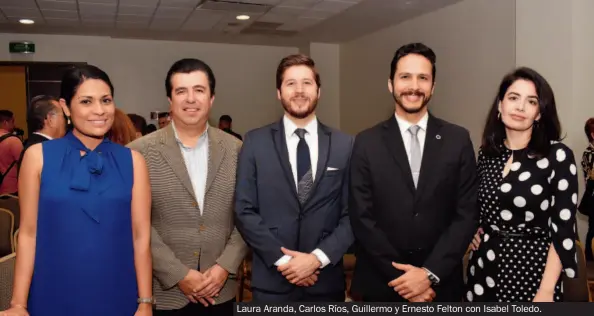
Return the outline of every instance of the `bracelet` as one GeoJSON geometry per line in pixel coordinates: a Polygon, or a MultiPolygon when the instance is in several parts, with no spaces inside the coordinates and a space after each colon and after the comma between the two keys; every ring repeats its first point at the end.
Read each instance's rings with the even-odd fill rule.
{"type": "Polygon", "coordinates": [[[25,305],[14,303],[11,302],[10,305],[11,308],[19,307],[26,310],[27,308],[27,306],[25,305]]]}
{"type": "Polygon", "coordinates": [[[154,305],[156,304],[156,300],[152,297],[148,298],[138,298],[137,303],[142,304],[149,304],[154,305]]]}

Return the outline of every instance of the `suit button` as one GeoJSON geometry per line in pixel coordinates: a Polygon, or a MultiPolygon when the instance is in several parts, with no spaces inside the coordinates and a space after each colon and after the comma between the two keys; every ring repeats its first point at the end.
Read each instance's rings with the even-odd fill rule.
{"type": "Polygon", "coordinates": [[[205,225],[200,225],[199,228],[200,231],[204,231],[206,229],[205,225]]]}
{"type": "Polygon", "coordinates": [[[195,252],[192,254],[196,257],[198,257],[199,253],[200,252],[195,252]]]}
{"type": "Polygon", "coordinates": [[[195,201],[193,201],[192,204],[193,207],[198,207],[198,203],[195,201]]]}

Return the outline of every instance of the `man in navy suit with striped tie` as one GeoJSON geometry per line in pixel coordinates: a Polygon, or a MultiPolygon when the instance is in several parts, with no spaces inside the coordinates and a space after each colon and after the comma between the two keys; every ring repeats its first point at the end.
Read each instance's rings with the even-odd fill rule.
{"type": "Polygon", "coordinates": [[[276,123],[248,132],[245,137],[238,164],[236,188],[236,225],[245,240],[254,251],[251,283],[254,301],[265,302],[323,301],[345,301],[345,286],[342,259],[353,240],[347,209],[348,197],[348,174],[353,137],[324,125],[316,118],[315,111],[320,94],[320,77],[311,58],[304,55],[292,55],[283,59],[278,67],[276,77],[277,95],[285,111],[283,118],[276,123]]]}

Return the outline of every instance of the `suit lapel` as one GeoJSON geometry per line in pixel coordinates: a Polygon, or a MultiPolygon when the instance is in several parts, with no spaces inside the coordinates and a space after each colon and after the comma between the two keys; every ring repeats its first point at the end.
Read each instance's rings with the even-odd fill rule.
{"type": "Polygon", "coordinates": [[[404,180],[411,191],[415,193],[415,188],[408,158],[400,130],[396,119],[394,116],[384,123],[384,128],[383,139],[393,158],[401,170],[404,176],[404,180]]]}
{"type": "Polygon", "coordinates": [[[161,141],[161,148],[160,152],[165,160],[169,165],[184,187],[191,195],[196,202],[196,197],[181,151],[173,130],[173,124],[169,124],[165,129],[161,141]]]}
{"type": "Polygon", "coordinates": [[[315,194],[317,188],[320,182],[323,177],[326,170],[329,157],[331,142],[331,133],[329,129],[324,125],[318,121],[318,159],[316,168],[316,173],[313,186],[310,192],[307,200],[304,204],[304,206],[308,206],[307,205],[315,194]]]}
{"type": "Polygon", "coordinates": [[[284,127],[282,118],[278,123],[272,126],[271,131],[275,149],[278,158],[282,167],[285,178],[290,187],[298,204],[298,199],[295,181],[289,159],[287,145],[286,143],[284,127]]]}
{"type": "Polygon", "coordinates": [[[435,178],[435,167],[438,165],[434,162],[435,157],[439,157],[439,153],[443,142],[439,133],[442,125],[440,121],[435,118],[431,115],[429,115],[425,140],[424,148],[422,156],[421,168],[419,178],[416,197],[417,199],[422,195],[423,191],[426,187],[428,182],[435,178]]]}
{"type": "Polygon", "coordinates": [[[212,184],[217,173],[221,163],[225,155],[224,148],[221,143],[222,140],[219,138],[214,129],[210,128],[208,135],[209,148],[208,155],[208,167],[206,184],[205,191],[205,195],[207,194],[212,184]]]}

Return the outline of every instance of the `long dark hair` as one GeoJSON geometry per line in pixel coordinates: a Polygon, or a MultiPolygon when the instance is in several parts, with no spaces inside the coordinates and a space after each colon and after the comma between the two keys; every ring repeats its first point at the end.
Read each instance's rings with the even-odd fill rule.
{"type": "Polygon", "coordinates": [[[528,145],[528,154],[532,156],[541,157],[548,155],[552,141],[561,141],[561,127],[557,113],[555,100],[553,91],[549,84],[539,73],[532,69],[525,67],[520,67],[505,76],[500,83],[498,92],[487,117],[482,139],[482,149],[485,154],[491,156],[495,156],[501,154],[501,147],[506,137],[505,125],[500,118],[498,107],[499,103],[503,100],[506,93],[510,86],[517,80],[527,80],[534,84],[539,101],[540,120],[534,122],[531,138],[528,145]]]}

